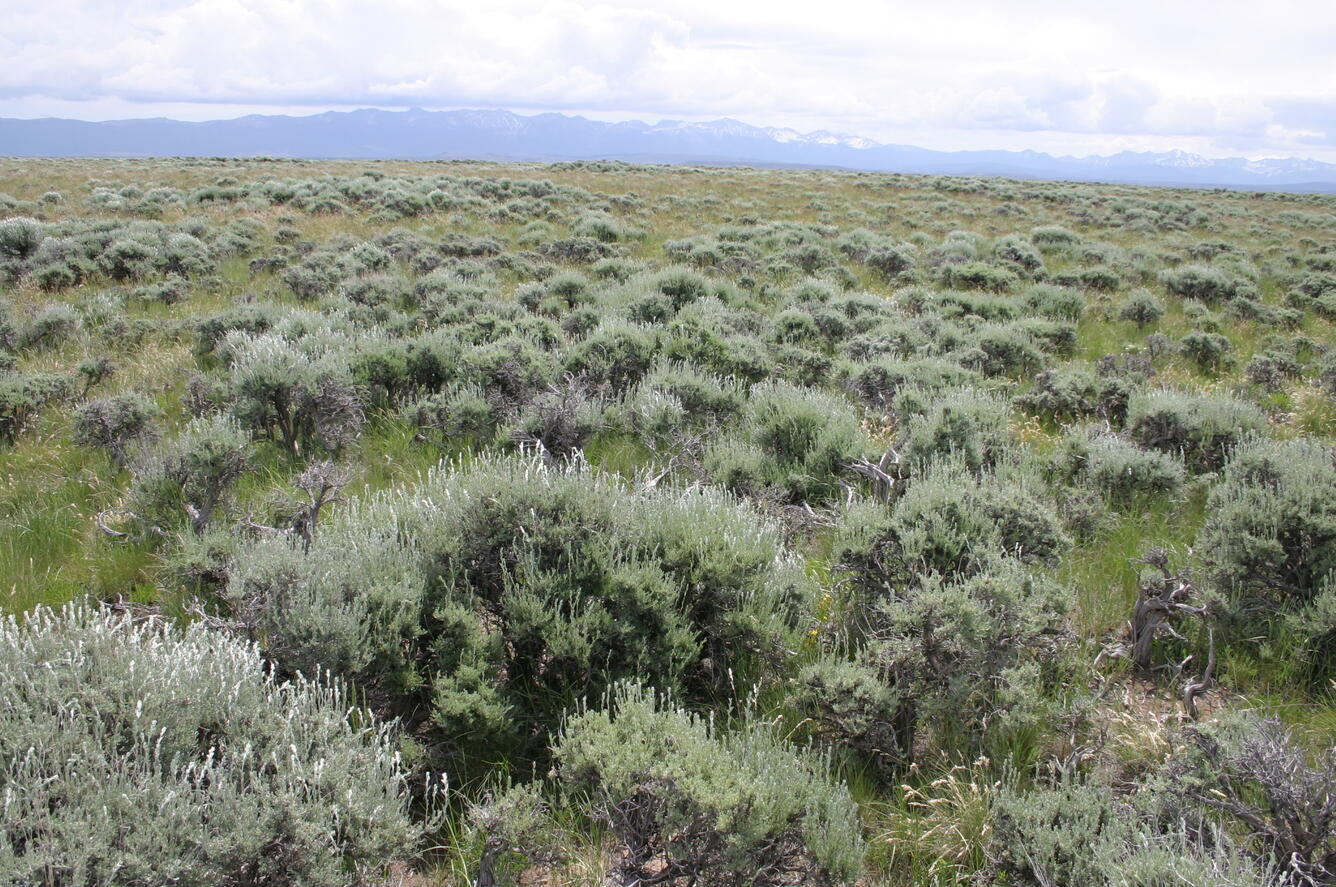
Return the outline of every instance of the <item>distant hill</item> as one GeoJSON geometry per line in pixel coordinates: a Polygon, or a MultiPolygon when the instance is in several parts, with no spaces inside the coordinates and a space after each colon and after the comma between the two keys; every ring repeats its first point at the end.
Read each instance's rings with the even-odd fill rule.
{"type": "Polygon", "coordinates": [[[756,127],[733,120],[606,123],[555,113],[524,116],[501,110],[423,111],[386,111],[370,109],[296,117],[254,115],[220,121],[186,122],[162,118],[90,122],[55,118],[28,120],[0,118],[0,156],[264,156],[316,158],[489,159],[555,160],[600,159],[669,163],[703,163],[842,168],[851,170],[1054,179],[1139,184],[1336,192],[1336,164],[1302,159],[1210,159],[1179,151],[1160,153],[1125,152],[1099,157],[1054,156],[1032,151],[936,151],[826,132],[800,133],[790,129],[756,127]]]}

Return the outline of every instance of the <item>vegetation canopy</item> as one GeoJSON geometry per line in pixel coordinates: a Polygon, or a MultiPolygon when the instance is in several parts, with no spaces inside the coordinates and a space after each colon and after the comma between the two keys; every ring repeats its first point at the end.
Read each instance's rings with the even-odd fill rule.
{"type": "Polygon", "coordinates": [[[1310,887],[1336,886],[1336,335],[1336,197],[954,177],[602,163],[354,162],[214,158],[183,160],[4,160],[0,181],[0,880],[19,884],[456,885],[1024,885],[1310,887]]]}

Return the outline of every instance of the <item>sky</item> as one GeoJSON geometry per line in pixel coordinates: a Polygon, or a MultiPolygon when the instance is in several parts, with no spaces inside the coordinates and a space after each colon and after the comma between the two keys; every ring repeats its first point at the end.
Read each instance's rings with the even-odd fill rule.
{"type": "Polygon", "coordinates": [[[1075,0],[856,2],[852,0],[640,0],[626,3],[560,0],[8,0],[0,33],[0,116],[105,119],[164,116],[201,121],[250,113],[302,114],[364,107],[503,108],[523,113],[555,111],[605,120],[734,118],[756,125],[835,131],[885,142],[943,149],[995,148],[1081,155],[1177,148],[1209,156],[1309,157],[1336,162],[1336,1],[1124,0],[1086,3],[1075,0]]]}

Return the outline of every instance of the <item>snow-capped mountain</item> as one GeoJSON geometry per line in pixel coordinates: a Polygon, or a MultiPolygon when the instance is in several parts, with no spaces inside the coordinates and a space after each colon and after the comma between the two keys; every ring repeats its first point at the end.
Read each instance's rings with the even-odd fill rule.
{"type": "Polygon", "coordinates": [[[754,126],[734,119],[606,123],[555,113],[520,115],[505,110],[389,111],[367,109],[299,117],[253,115],[234,119],[193,123],[158,118],[95,123],[60,119],[22,120],[0,118],[0,156],[275,156],[329,158],[460,158],[541,160],[608,159],[649,162],[828,167],[867,171],[992,176],[1208,187],[1265,188],[1336,191],[1336,165],[1307,159],[1210,159],[1182,151],[1151,153],[1126,151],[1098,157],[1057,157],[1033,151],[942,151],[880,143],[851,134],[754,126]]]}

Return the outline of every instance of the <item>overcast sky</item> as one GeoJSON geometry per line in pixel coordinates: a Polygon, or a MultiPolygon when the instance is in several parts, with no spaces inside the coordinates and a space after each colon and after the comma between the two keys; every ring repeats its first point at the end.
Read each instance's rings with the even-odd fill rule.
{"type": "Polygon", "coordinates": [[[628,3],[575,0],[119,0],[6,0],[0,35],[0,116],[100,119],[152,116],[204,119],[251,113],[302,113],[359,107],[506,108],[522,112],[552,110],[606,119],[710,119],[727,115],[753,124],[829,130],[933,148],[1004,148],[1080,154],[1179,148],[1213,156],[1307,156],[1336,161],[1336,1],[1170,0],[971,2],[853,2],[849,0],[638,0],[628,3]]]}

